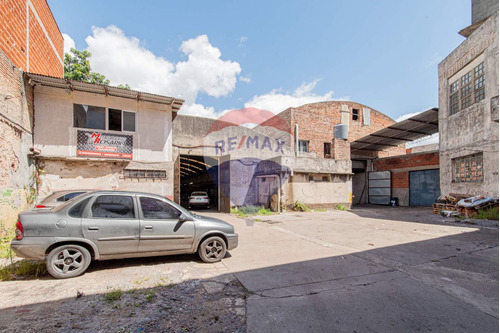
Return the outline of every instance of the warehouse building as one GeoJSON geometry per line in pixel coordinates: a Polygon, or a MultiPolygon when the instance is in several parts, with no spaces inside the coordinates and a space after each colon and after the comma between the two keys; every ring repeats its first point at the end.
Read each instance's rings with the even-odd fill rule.
{"type": "MultiPolygon", "coordinates": [[[[273,196],[284,207],[289,207],[298,201],[312,207],[334,207],[338,204],[369,203],[368,173],[374,170],[373,159],[405,155],[405,143],[437,132],[437,108],[398,124],[389,117],[365,105],[344,101],[331,101],[304,105],[300,107],[290,108],[276,115],[260,110],[235,110],[217,120],[187,116],[178,116],[174,121],[174,154],[178,166],[174,178],[176,191],[175,200],[185,204],[190,193],[196,191],[207,191],[215,207],[226,212],[231,206],[254,205],[269,205],[273,196]],[[239,126],[243,123],[249,123],[248,118],[261,120],[255,127],[239,126]],[[263,148],[268,137],[270,146],[263,148]],[[278,150],[275,142],[282,142],[278,150]],[[255,111],[259,116],[248,116],[255,111]]],[[[401,197],[401,204],[409,204],[407,194],[405,199],[401,197]]],[[[393,195],[390,187],[386,205],[393,195]]],[[[417,159],[415,167],[419,169],[421,160],[417,159]]]]}
{"type": "Polygon", "coordinates": [[[439,97],[440,165],[441,190],[444,195],[457,194],[463,196],[482,195],[498,198],[499,146],[498,106],[499,80],[498,71],[499,67],[498,56],[498,0],[472,0],[472,23],[458,33],[467,38],[439,64],[439,97]]]}

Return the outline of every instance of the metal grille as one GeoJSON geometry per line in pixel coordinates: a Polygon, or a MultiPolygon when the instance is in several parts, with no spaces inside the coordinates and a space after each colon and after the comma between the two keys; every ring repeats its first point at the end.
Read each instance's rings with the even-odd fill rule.
{"type": "Polygon", "coordinates": [[[151,180],[159,179],[157,180],[165,179],[167,178],[166,171],[164,170],[150,170],[130,169],[124,169],[123,174],[125,179],[153,179],[151,180]]]}

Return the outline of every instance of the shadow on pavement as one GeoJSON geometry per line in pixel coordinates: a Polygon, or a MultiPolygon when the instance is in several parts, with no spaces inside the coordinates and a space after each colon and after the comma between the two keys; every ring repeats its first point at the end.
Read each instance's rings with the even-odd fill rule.
{"type": "MultiPolygon", "coordinates": [[[[161,286],[148,289],[134,299],[134,293],[127,293],[120,302],[106,300],[107,293],[18,306],[14,300],[0,311],[0,330],[15,331],[73,332],[100,330],[118,330],[125,327],[130,331],[153,332],[182,332],[197,327],[200,332],[236,331],[230,321],[236,319],[220,305],[221,299],[248,298],[246,314],[248,332],[406,332],[410,331],[439,332],[498,332],[498,232],[494,230],[477,229],[449,236],[379,248],[354,253],[237,272],[236,276],[246,289],[219,290],[208,287],[213,280],[201,278],[183,282],[175,286],[161,286]],[[220,318],[203,318],[211,301],[221,313],[220,318]],[[148,292],[156,295],[154,301],[147,302],[148,292]],[[183,306],[174,299],[186,298],[183,306]]],[[[119,261],[121,265],[153,265],[158,261],[194,260],[191,256],[165,257],[119,261]]],[[[35,281],[16,281],[16,287],[29,288],[35,281]]],[[[217,279],[231,281],[233,274],[221,274],[217,279]]],[[[114,262],[107,264],[103,262],[98,269],[113,269],[114,262]]],[[[255,257],[269,255],[255,246],[255,257]]],[[[238,323],[241,330],[245,329],[244,323],[238,323]]],[[[362,215],[366,210],[355,210],[362,215]]],[[[86,286],[81,286],[83,293],[86,286]]]]}

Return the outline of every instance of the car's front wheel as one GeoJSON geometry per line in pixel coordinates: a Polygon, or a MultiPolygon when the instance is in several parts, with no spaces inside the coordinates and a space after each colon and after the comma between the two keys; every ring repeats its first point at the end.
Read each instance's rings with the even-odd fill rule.
{"type": "Polygon", "coordinates": [[[212,236],[204,240],[199,246],[198,253],[201,259],[205,262],[210,263],[219,262],[225,255],[227,251],[226,249],[226,245],[224,241],[221,237],[216,236],[212,236]]]}
{"type": "Polygon", "coordinates": [[[91,261],[91,256],[88,250],[82,246],[69,244],[67,245],[63,245],[53,249],[48,255],[46,264],[48,272],[54,277],[62,279],[65,278],[69,278],[78,276],[84,273],[88,267],[91,261]]]}

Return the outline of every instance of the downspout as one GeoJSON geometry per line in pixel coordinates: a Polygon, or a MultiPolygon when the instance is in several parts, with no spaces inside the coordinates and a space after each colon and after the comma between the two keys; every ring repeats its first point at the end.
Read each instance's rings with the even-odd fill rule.
{"type": "Polygon", "coordinates": [[[299,155],[299,128],[298,124],[295,124],[295,156],[298,157],[299,155]]]}

